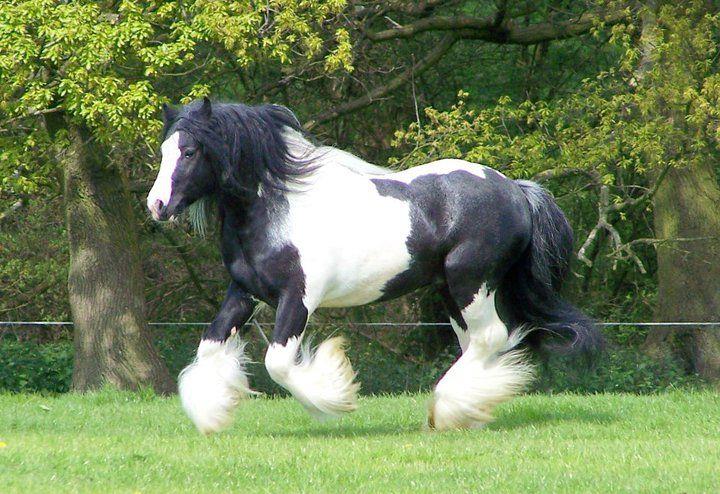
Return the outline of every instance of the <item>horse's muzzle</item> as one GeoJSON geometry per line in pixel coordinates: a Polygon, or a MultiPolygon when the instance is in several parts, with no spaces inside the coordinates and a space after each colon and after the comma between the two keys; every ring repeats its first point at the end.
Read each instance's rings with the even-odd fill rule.
{"type": "Polygon", "coordinates": [[[148,206],[151,214],[154,220],[159,221],[164,221],[168,219],[167,208],[165,204],[159,199],[155,201],[155,202],[148,206]]]}

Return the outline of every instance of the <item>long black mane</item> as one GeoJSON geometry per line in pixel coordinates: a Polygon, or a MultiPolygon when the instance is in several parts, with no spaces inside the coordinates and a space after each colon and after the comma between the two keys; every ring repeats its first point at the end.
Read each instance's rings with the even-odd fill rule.
{"type": "Polygon", "coordinates": [[[222,191],[239,197],[248,193],[257,194],[258,188],[286,190],[288,183],[299,182],[301,178],[312,170],[311,161],[307,156],[294,156],[289,149],[283,134],[289,129],[303,134],[301,124],[290,110],[282,106],[269,104],[254,106],[241,104],[215,103],[199,100],[186,105],[165,124],[165,137],[179,130],[190,133],[201,145],[205,154],[214,168],[222,191]]]}

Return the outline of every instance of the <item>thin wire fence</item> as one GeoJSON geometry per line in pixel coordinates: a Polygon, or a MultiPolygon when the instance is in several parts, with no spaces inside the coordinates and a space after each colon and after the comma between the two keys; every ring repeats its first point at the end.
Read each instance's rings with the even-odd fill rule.
{"type": "MultiPolygon", "coordinates": [[[[74,322],[70,321],[0,321],[0,339],[16,339],[20,342],[34,341],[38,343],[47,343],[65,341],[72,339],[74,322]]],[[[358,336],[376,341],[392,351],[380,336],[379,331],[386,329],[399,331],[415,329],[433,331],[452,327],[449,322],[437,322],[385,321],[377,322],[355,321],[333,321],[311,320],[307,327],[321,330],[330,328],[334,331],[344,326],[358,336]]],[[[720,330],[720,322],[704,321],[648,322],[612,321],[596,323],[609,335],[623,328],[643,328],[651,331],[663,328],[701,328],[705,330],[720,330]]],[[[209,322],[193,322],[155,321],[147,323],[151,328],[151,336],[155,339],[169,335],[169,330],[182,341],[191,341],[198,337],[199,329],[209,326],[209,322]]],[[[260,322],[253,318],[245,326],[248,331],[256,330],[258,335],[266,345],[270,344],[268,337],[274,324],[273,322],[260,322]]]]}
{"type": "MultiPolygon", "coordinates": [[[[720,327],[720,321],[712,322],[705,321],[695,322],[682,321],[672,322],[665,321],[659,322],[632,322],[626,321],[616,322],[600,322],[596,324],[602,327],[665,327],[669,326],[686,327],[720,327]]],[[[310,321],[309,325],[323,325],[346,324],[358,327],[451,327],[451,323],[439,322],[366,322],[348,321],[328,322],[314,322],[310,321]]],[[[0,327],[25,326],[74,326],[73,321],[0,321],[0,327]]],[[[159,327],[188,327],[209,326],[210,322],[149,322],[148,326],[159,327]]],[[[254,324],[262,326],[272,327],[275,323],[250,321],[244,325],[249,326],[254,324]]]]}

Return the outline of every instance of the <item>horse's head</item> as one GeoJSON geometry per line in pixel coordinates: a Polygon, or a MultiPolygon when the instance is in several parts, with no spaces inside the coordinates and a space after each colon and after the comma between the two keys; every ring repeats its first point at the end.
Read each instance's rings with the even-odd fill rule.
{"type": "Polygon", "coordinates": [[[201,102],[194,102],[178,111],[165,105],[163,107],[165,126],[165,139],[161,147],[162,159],[158,175],[147,199],[147,206],[155,220],[163,221],[179,213],[192,203],[204,196],[213,193],[216,188],[216,181],[211,164],[204,145],[200,138],[200,132],[195,131],[204,125],[208,125],[212,114],[211,102],[206,98],[201,102]]]}
{"type": "Polygon", "coordinates": [[[234,198],[234,204],[246,204],[260,196],[261,191],[286,190],[290,184],[300,182],[302,177],[314,169],[313,163],[315,147],[303,137],[301,126],[294,114],[286,108],[275,105],[250,106],[236,103],[212,103],[206,98],[191,103],[177,110],[164,106],[165,134],[160,171],[147,199],[147,205],[155,220],[165,220],[177,214],[202,197],[220,192],[226,196],[234,198]]]}

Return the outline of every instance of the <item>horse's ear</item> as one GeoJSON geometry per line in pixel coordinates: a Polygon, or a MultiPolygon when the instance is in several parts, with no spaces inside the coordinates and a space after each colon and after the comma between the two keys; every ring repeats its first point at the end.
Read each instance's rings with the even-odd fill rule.
{"type": "Polygon", "coordinates": [[[208,97],[204,97],[203,100],[202,106],[200,110],[200,114],[205,118],[208,119],[211,117],[212,113],[212,107],[210,99],[208,97]]]}
{"type": "Polygon", "coordinates": [[[171,122],[176,118],[178,114],[178,110],[170,106],[163,102],[162,107],[163,119],[165,123],[171,122]]]}

